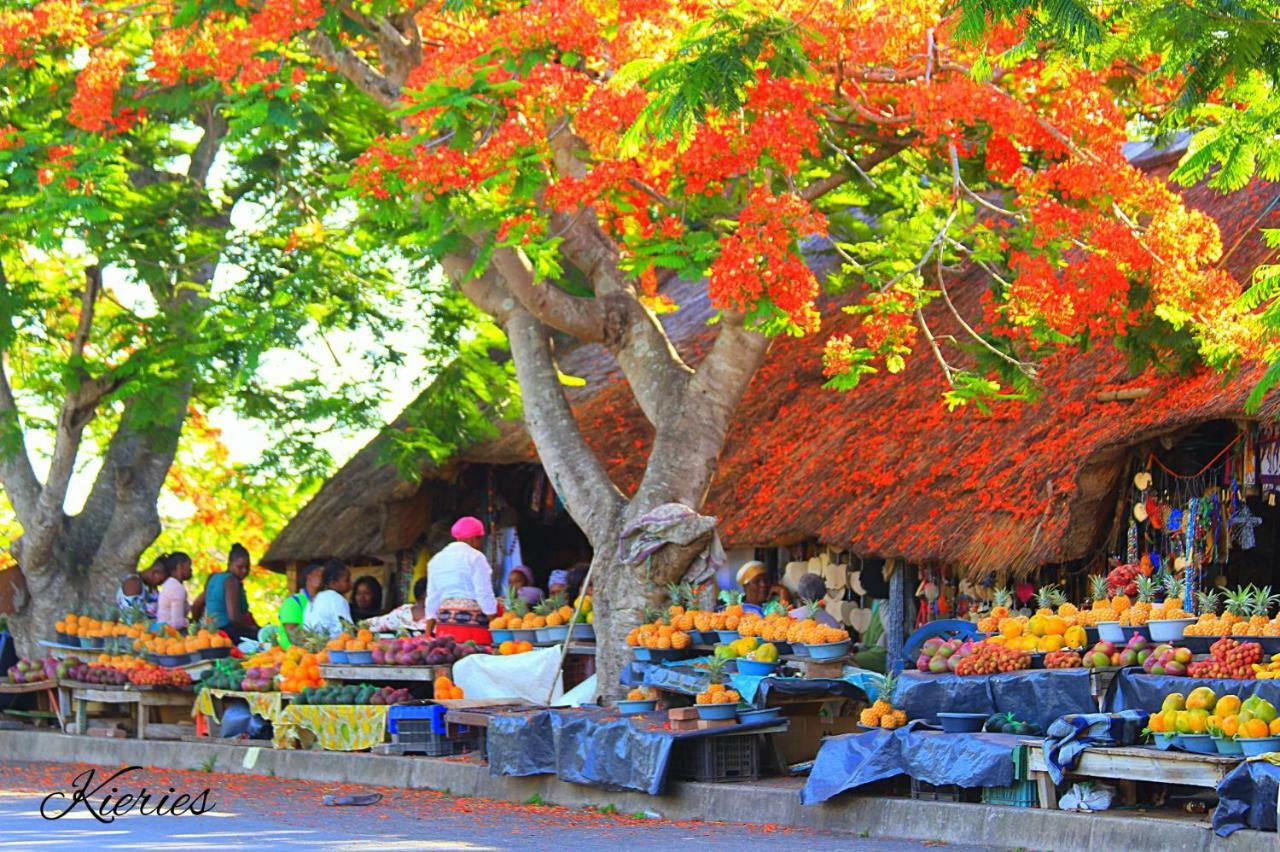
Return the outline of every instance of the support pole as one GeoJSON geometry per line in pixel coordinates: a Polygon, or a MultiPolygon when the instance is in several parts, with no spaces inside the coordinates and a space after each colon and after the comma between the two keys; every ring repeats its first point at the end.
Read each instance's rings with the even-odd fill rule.
{"type": "Polygon", "coordinates": [[[559,679],[568,655],[574,628],[579,622],[582,602],[586,596],[586,589],[590,587],[596,561],[593,553],[593,558],[590,564],[581,584],[577,602],[575,604],[574,611],[569,621],[569,629],[561,648],[560,659],[552,679],[547,698],[544,702],[544,706],[549,706],[554,694],[555,683],[559,679]]]}

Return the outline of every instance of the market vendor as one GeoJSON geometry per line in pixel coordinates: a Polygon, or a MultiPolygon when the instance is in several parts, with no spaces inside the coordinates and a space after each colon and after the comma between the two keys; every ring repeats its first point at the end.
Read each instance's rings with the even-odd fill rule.
{"type": "Polygon", "coordinates": [[[797,583],[797,593],[802,602],[801,606],[791,609],[789,614],[792,619],[803,620],[810,617],[808,604],[815,603],[819,605],[812,617],[819,624],[837,628],[843,626],[822,607],[827,593],[826,582],[820,575],[811,572],[802,575],[797,583]]]}
{"type": "Polygon", "coordinates": [[[426,577],[420,577],[415,581],[412,591],[413,601],[398,607],[385,615],[369,619],[361,623],[363,627],[375,632],[395,632],[403,629],[422,631],[427,629],[425,613],[427,581],[426,577]]]}
{"type": "Polygon", "coordinates": [[[541,603],[543,599],[542,589],[537,588],[534,584],[532,571],[524,565],[517,565],[510,569],[507,579],[507,592],[508,596],[514,595],[522,600],[531,607],[541,603]]]}
{"type": "Polygon", "coordinates": [[[436,635],[452,635],[458,642],[473,640],[479,644],[490,644],[492,639],[487,627],[489,618],[497,613],[497,604],[492,588],[492,568],[481,550],[485,534],[484,525],[478,518],[468,516],[459,519],[450,530],[455,540],[430,559],[427,570],[427,590],[425,614],[430,627],[436,635]]]}
{"type": "Polygon", "coordinates": [[[382,605],[383,593],[381,585],[376,578],[365,575],[355,581],[351,595],[351,612],[353,620],[359,621],[375,617],[383,613],[382,605]]]}
{"type": "Polygon", "coordinates": [[[739,569],[736,578],[743,591],[743,600],[742,605],[744,610],[759,615],[764,615],[763,607],[769,600],[769,592],[770,586],[767,575],[767,571],[763,563],[757,560],[750,560],[742,565],[739,569]]]}
{"type": "Polygon", "coordinates": [[[167,576],[160,586],[158,596],[156,621],[184,630],[188,624],[188,598],[185,583],[192,575],[192,560],[186,553],[177,552],[164,556],[164,569],[167,576]]]}
{"type": "Polygon", "coordinates": [[[321,590],[310,603],[305,612],[303,625],[306,629],[327,635],[330,639],[344,632],[343,622],[352,623],[351,609],[346,597],[351,588],[351,580],[350,569],[339,560],[331,559],[324,563],[321,573],[321,590]]]}
{"type": "Polygon", "coordinates": [[[569,572],[566,570],[553,570],[548,578],[547,596],[552,597],[558,594],[562,594],[567,596],[569,584],[569,572]]]}
{"type": "Polygon", "coordinates": [[[116,606],[122,610],[131,609],[142,609],[148,617],[154,618],[157,612],[159,587],[168,577],[166,557],[162,555],[155,559],[150,567],[143,571],[127,575],[121,579],[116,596],[116,606]]]}
{"type": "Polygon", "coordinates": [[[245,638],[256,638],[260,628],[249,608],[244,583],[250,569],[250,553],[240,543],[234,543],[230,551],[226,570],[212,574],[207,581],[204,592],[192,608],[193,616],[198,618],[201,610],[208,615],[218,629],[226,633],[236,643],[245,638]]]}
{"type": "Polygon", "coordinates": [[[287,649],[295,643],[299,628],[304,624],[306,610],[314,598],[323,588],[322,566],[318,563],[310,563],[300,570],[298,578],[299,590],[284,600],[278,612],[279,627],[276,633],[276,640],[281,648],[287,649]]]}

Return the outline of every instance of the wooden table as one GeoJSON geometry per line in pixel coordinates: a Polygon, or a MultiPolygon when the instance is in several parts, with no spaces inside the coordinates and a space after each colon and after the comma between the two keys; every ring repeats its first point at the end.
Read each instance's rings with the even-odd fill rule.
{"type": "MultiPolygon", "coordinates": [[[[1086,748],[1069,775],[1114,780],[1130,783],[1141,781],[1209,788],[1215,789],[1228,774],[1240,764],[1242,758],[1217,755],[1207,755],[1140,747],[1086,748]]],[[[1037,784],[1041,808],[1057,809],[1056,788],[1049,775],[1042,740],[1025,742],[1028,747],[1028,774],[1037,784]]]]}
{"type": "MultiPolygon", "coordinates": [[[[73,655],[85,663],[94,663],[99,656],[107,652],[103,649],[98,649],[78,647],[45,640],[40,640],[39,644],[48,649],[50,656],[60,660],[73,655]]],[[[212,666],[215,660],[200,660],[172,668],[180,668],[190,674],[193,680],[198,679],[199,675],[212,666]]]]}
{"type": "Polygon", "coordinates": [[[193,693],[177,691],[155,690],[138,690],[121,687],[105,687],[61,681],[60,688],[70,690],[71,703],[75,706],[76,732],[83,735],[87,729],[87,705],[91,702],[110,704],[133,704],[136,708],[137,738],[145,741],[150,708],[172,706],[189,708],[195,699],[193,693]]]}
{"type": "MultiPolygon", "coordinates": [[[[65,731],[66,725],[58,695],[58,683],[54,678],[33,683],[22,684],[0,683],[0,695],[45,694],[61,730],[65,731]]],[[[28,711],[14,711],[6,710],[3,712],[15,715],[25,715],[28,711]]],[[[47,719],[47,713],[40,711],[42,717],[47,719]]]]}
{"type": "Polygon", "coordinates": [[[321,676],[327,680],[352,681],[431,682],[441,675],[448,676],[451,672],[451,665],[433,666],[415,666],[356,664],[324,664],[319,667],[321,676]]]}

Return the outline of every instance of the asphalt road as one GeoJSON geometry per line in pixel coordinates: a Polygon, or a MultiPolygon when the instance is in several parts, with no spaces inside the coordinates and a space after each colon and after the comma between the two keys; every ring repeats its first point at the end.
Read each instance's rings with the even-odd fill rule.
{"type": "Polygon", "coordinates": [[[753,843],[781,847],[839,848],[880,852],[911,852],[922,849],[977,850],[973,847],[859,838],[853,835],[725,823],[672,821],[634,815],[456,797],[433,791],[357,787],[215,773],[137,770],[118,777],[87,798],[100,814],[103,797],[116,790],[108,804],[146,788],[151,797],[145,808],[150,812],[169,789],[194,796],[207,788],[209,809],[201,815],[141,815],[135,810],[102,823],[80,802],[58,820],[41,817],[42,802],[49,816],[66,810],[76,786],[92,789],[112,775],[113,769],[83,765],[0,762],[0,849],[71,849],[222,850],[279,848],[350,850],[531,850],[598,849],[605,843],[620,849],[742,849],[753,843]],[[379,803],[361,807],[328,807],[321,802],[326,794],[347,795],[382,793],[379,803]],[[67,794],[46,800],[56,790],[67,794]],[[91,781],[82,774],[94,771],[91,781]]]}

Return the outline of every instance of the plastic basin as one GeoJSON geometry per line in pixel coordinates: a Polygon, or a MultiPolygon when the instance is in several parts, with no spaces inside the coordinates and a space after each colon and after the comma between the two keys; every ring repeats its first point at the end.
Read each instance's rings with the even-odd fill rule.
{"type": "Polygon", "coordinates": [[[756,723],[768,721],[781,718],[781,708],[777,707],[740,711],[738,714],[738,720],[742,723],[756,723]]]}
{"type": "Polygon", "coordinates": [[[568,635],[568,627],[563,625],[535,629],[536,642],[545,645],[555,644],[564,641],[568,635]]]}
{"type": "Polygon", "coordinates": [[[1187,626],[1194,624],[1196,620],[1192,618],[1184,619],[1171,619],[1153,620],[1149,622],[1148,626],[1150,634],[1150,639],[1154,642],[1173,642],[1182,639],[1187,626]]]}
{"type": "Polygon", "coordinates": [[[778,668],[778,663],[774,662],[768,662],[756,661],[743,658],[737,659],[737,669],[740,674],[752,676],[767,676],[772,674],[778,668]]]}
{"type": "Polygon", "coordinates": [[[1154,744],[1160,750],[1168,750],[1174,747],[1178,744],[1178,735],[1174,733],[1159,732],[1154,734],[1154,744]]]}
{"type": "Polygon", "coordinates": [[[837,642],[813,645],[813,644],[803,646],[808,650],[808,656],[814,659],[832,659],[844,656],[849,650],[852,643],[848,640],[837,642]]]}
{"type": "Polygon", "coordinates": [[[1209,734],[1179,734],[1180,745],[1183,750],[1194,753],[1205,754],[1213,754],[1217,753],[1217,748],[1209,734]]]}
{"type": "Polygon", "coordinates": [[[944,731],[948,733],[975,733],[981,731],[983,725],[990,714],[974,713],[955,713],[941,712],[937,715],[944,731]]]}
{"type": "Polygon", "coordinates": [[[742,638],[738,631],[734,630],[721,630],[714,631],[720,644],[729,644],[742,638]]]}
{"type": "Polygon", "coordinates": [[[651,700],[621,700],[617,702],[618,710],[625,715],[651,712],[656,709],[657,702],[656,698],[651,700]]]}
{"type": "Polygon", "coordinates": [[[1152,638],[1150,630],[1147,625],[1140,625],[1136,626],[1121,626],[1121,630],[1123,641],[1127,643],[1129,639],[1136,635],[1140,635],[1149,640],[1152,638]]]}
{"type": "Polygon", "coordinates": [[[513,641],[514,637],[514,631],[506,629],[491,629],[491,635],[495,645],[508,641],[513,641]]]}
{"type": "Polygon", "coordinates": [[[348,663],[358,665],[368,665],[373,663],[373,656],[372,651],[354,651],[348,650],[346,653],[348,663]]]}
{"type": "Polygon", "coordinates": [[[516,629],[511,631],[513,641],[522,641],[532,643],[536,640],[536,635],[537,631],[534,629],[516,629]]]}
{"type": "Polygon", "coordinates": [[[157,663],[162,666],[167,667],[178,667],[189,663],[189,658],[186,654],[180,655],[166,655],[157,655],[157,663]]]}
{"type": "Polygon", "coordinates": [[[1216,749],[1219,754],[1229,756],[1243,755],[1243,749],[1240,742],[1232,737],[1216,737],[1212,737],[1216,749]]]}
{"type": "Polygon", "coordinates": [[[718,720],[735,719],[737,716],[737,708],[735,704],[727,703],[723,704],[696,705],[700,719],[711,720],[718,720]]]}
{"type": "Polygon", "coordinates": [[[1280,735],[1258,738],[1244,738],[1238,740],[1244,755],[1249,757],[1280,751],[1280,735]]]}
{"type": "Polygon", "coordinates": [[[1111,642],[1113,644],[1123,644],[1126,640],[1124,632],[1118,621],[1112,622],[1104,621],[1098,623],[1097,627],[1099,640],[1111,642]]]}
{"type": "Polygon", "coordinates": [[[331,664],[345,664],[349,662],[348,653],[344,650],[328,650],[327,653],[328,659],[331,664]]]}
{"type": "Polygon", "coordinates": [[[573,626],[571,636],[574,640],[594,642],[596,637],[593,624],[584,624],[576,624],[573,626]]]}

